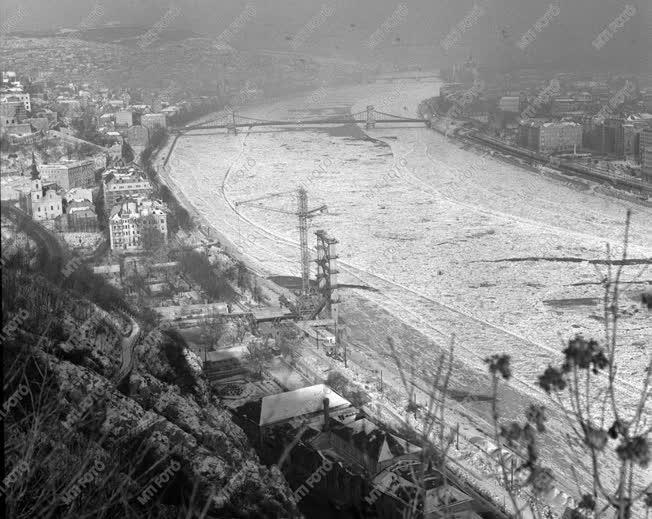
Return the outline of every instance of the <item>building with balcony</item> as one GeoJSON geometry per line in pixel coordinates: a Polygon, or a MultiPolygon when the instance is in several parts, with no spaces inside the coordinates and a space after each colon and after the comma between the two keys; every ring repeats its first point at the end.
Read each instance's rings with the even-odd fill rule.
{"type": "Polygon", "coordinates": [[[142,197],[123,197],[111,209],[109,220],[110,245],[112,250],[130,250],[147,248],[149,244],[167,241],[167,213],[166,208],[162,202],[142,197]]]}

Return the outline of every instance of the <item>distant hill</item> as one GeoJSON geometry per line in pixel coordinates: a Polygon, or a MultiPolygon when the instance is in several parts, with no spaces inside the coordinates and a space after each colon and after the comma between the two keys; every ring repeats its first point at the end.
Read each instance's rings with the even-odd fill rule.
{"type": "MultiPolygon", "coordinates": [[[[22,31],[11,33],[15,36],[27,38],[44,38],[71,37],[90,42],[120,44],[131,46],[137,44],[140,38],[150,30],[151,26],[142,25],[124,26],[120,25],[118,26],[112,26],[98,27],[85,30],[67,30],[29,31],[22,31]]],[[[152,41],[152,45],[157,46],[166,43],[170,43],[184,40],[188,38],[198,37],[199,35],[188,29],[172,28],[168,28],[156,33],[156,38],[152,41]]]]}
{"type": "MultiPolygon", "coordinates": [[[[327,56],[356,58],[365,61],[387,58],[392,61],[413,57],[415,53],[432,60],[437,69],[447,61],[462,59],[471,54],[483,63],[508,67],[521,64],[534,65],[555,59],[560,66],[571,67],[580,65],[609,67],[627,65],[633,69],[646,67],[652,45],[652,13],[650,1],[631,1],[638,11],[603,49],[594,49],[592,42],[623,10],[626,3],[607,0],[552,0],[560,9],[560,14],[536,36],[536,40],[523,52],[515,44],[544,14],[551,3],[541,0],[277,0],[273,2],[251,1],[256,14],[234,30],[232,24],[246,8],[248,0],[177,0],[173,3],[180,11],[169,26],[212,37],[229,30],[231,46],[251,50],[290,50],[291,39],[308,26],[301,48],[302,52],[327,56]],[[447,52],[440,44],[453,29],[460,26],[476,4],[483,7],[483,14],[463,30],[458,42],[447,52]],[[407,7],[407,15],[394,23],[386,23],[401,4],[407,7]],[[377,30],[381,30],[378,46],[369,49],[366,43],[377,30]],[[331,7],[334,14],[318,19],[323,6],[331,7]]],[[[67,27],[79,27],[92,11],[94,3],[84,0],[57,0],[56,10],[45,0],[3,0],[0,10],[0,19],[15,21],[15,30],[67,27]],[[20,7],[26,15],[16,17],[20,7]]],[[[102,3],[103,13],[97,24],[115,20],[128,26],[153,27],[165,17],[170,2],[159,0],[115,0],[107,4],[102,3]]],[[[167,37],[176,38],[172,32],[167,37]]]]}

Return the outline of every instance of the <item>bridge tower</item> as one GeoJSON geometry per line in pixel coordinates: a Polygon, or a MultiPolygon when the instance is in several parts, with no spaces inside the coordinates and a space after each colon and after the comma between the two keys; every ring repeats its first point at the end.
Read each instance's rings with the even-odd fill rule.
{"type": "Polygon", "coordinates": [[[370,129],[375,128],[376,121],[375,118],[374,106],[372,105],[368,105],[366,111],[366,122],[365,127],[366,129],[370,129]]]}
{"type": "Polygon", "coordinates": [[[235,111],[232,111],[231,114],[232,115],[231,119],[232,120],[227,123],[227,134],[231,134],[232,132],[235,136],[238,133],[236,123],[236,116],[235,111]]]}

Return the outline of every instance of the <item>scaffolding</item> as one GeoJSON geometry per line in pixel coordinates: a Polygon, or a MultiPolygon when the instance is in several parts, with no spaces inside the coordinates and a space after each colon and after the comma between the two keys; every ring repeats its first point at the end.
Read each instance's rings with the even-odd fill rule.
{"type": "Polygon", "coordinates": [[[316,247],[317,253],[317,259],[315,260],[317,265],[317,273],[316,278],[317,286],[317,290],[321,295],[324,301],[325,319],[332,319],[334,307],[336,312],[336,305],[340,300],[333,300],[333,292],[337,287],[337,277],[338,271],[336,266],[336,262],[338,258],[335,248],[336,244],[339,243],[336,239],[329,237],[325,230],[317,230],[315,234],[317,238],[317,243],[316,247]]]}

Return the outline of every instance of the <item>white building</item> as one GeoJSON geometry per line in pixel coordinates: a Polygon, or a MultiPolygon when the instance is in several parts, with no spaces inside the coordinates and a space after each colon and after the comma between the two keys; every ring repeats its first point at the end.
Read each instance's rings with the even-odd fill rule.
{"type": "Polygon", "coordinates": [[[166,115],[163,113],[151,113],[142,115],[141,120],[141,125],[149,129],[149,130],[153,130],[158,127],[162,128],[166,128],[167,124],[166,119],[166,115]]]}
{"type": "Polygon", "coordinates": [[[38,221],[55,219],[63,214],[62,203],[62,196],[57,191],[54,185],[44,185],[41,179],[37,177],[32,179],[30,193],[21,200],[21,206],[31,215],[33,219],[38,221]]]}
{"type": "Polygon", "coordinates": [[[545,154],[559,152],[572,152],[581,148],[582,144],[582,134],[583,132],[582,125],[574,122],[551,122],[538,125],[538,142],[537,151],[545,154]]]}
{"type": "Polygon", "coordinates": [[[110,246],[112,250],[136,250],[144,248],[148,233],[153,239],[158,232],[163,241],[167,241],[167,214],[165,206],[162,202],[143,197],[133,198],[122,198],[118,203],[113,206],[109,219],[110,246]]]}
{"type": "Polygon", "coordinates": [[[149,197],[153,192],[153,188],[150,182],[146,178],[142,170],[134,165],[130,165],[112,168],[105,172],[102,180],[105,206],[108,211],[116,203],[119,198],[144,196],[149,197]]]}
{"type": "Polygon", "coordinates": [[[0,197],[4,202],[5,200],[12,201],[20,201],[22,196],[28,196],[31,188],[31,181],[23,176],[9,176],[5,174],[0,179],[0,197]]]}
{"type": "Polygon", "coordinates": [[[93,188],[73,188],[64,193],[64,198],[66,202],[70,203],[74,201],[84,201],[84,200],[92,202],[93,198],[93,188]]]}
{"type": "Polygon", "coordinates": [[[3,86],[8,86],[15,82],[16,82],[17,77],[15,72],[13,71],[3,71],[2,74],[2,82],[3,86]]]}
{"type": "Polygon", "coordinates": [[[43,177],[56,182],[62,189],[67,190],[78,187],[88,187],[95,184],[95,178],[96,164],[94,160],[89,159],[78,161],[64,161],[54,164],[40,164],[39,171],[43,177]]]}
{"type": "Polygon", "coordinates": [[[24,107],[27,112],[31,112],[31,105],[30,94],[22,91],[22,89],[14,88],[4,89],[0,93],[0,102],[4,103],[14,101],[20,101],[24,107]]]}

